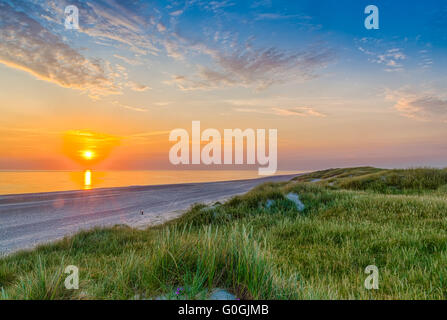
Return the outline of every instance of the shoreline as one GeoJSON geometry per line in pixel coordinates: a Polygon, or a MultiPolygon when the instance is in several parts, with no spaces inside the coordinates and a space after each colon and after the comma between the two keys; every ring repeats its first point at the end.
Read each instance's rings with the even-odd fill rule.
{"type": "Polygon", "coordinates": [[[97,227],[110,227],[116,225],[127,225],[131,227],[140,228],[161,224],[181,216],[193,203],[210,203],[218,201],[223,201],[234,196],[247,192],[257,185],[267,182],[275,182],[288,181],[301,174],[279,175],[252,179],[191,183],[120,187],[83,190],[0,195],[0,256],[5,256],[23,249],[31,249],[38,245],[55,241],[84,230],[88,230],[97,227]]]}
{"type": "Polygon", "coordinates": [[[77,189],[54,191],[31,192],[19,193],[12,193],[0,194],[0,201],[4,198],[19,196],[39,195],[60,194],[78,193],[87,192],[101,191],[116,190],[122,189],[122,190],[138,188],[163,187],[168,187],[184,185],[201,184],[210,184],[228,182],[242,182],[252,180],[256,180],[277,177],[287,177],[289,176],[294,177],[305,174],[310,172],[304,171],[306,172],[300,172],[288,174],[280,174],[268,176],[259,176],[254,178],[238,179],[223,180],[209,181],[185,182],[174,183],[158,184],[140,184],[124,186],[100,187],[96,188],[96,187],[89,189],[77,189]]]}
{"type": "MultiPolygon", "coordinates": [[[[10,172],[0,171],[0,196],[29,194],[34,193],[67,192],[73,192],[78,191],[116,188],[139,187],[196,183],[230,181],[261,178],[256,171],[250,170],[227,170],[223,171],[201,170],[142,170],[124,171],[110,170],[102,171],[98,170],[68,171],[56,171],[52,170],[46,171],[15,171],[10,172]]],[[[279,176],[306,173],[306,171],[299,170],[297,171],[279,171],[273,176],[279,176]]]]}

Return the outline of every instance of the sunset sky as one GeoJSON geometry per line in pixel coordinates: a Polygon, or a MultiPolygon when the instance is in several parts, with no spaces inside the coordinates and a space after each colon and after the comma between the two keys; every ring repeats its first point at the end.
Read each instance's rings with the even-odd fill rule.
{"type": "Polygon", "coordinates": [[[445,1],[280,1],[198,0],[176,1],[83,1],[73,0],[44,1],[0,0],[0,170],[27,169],[77,169],[84,164],[75,158],[89,142],[99,147],[96,167],[104,169],[174,169],[167,158],[172,143],[168,141],[168,133],[175,128],[191,129],[191,121],[199,119],[203,128],[278,129],[278,163],[281,170],[304,170],[343,166],[370,165],[386,167],[447,166],[447,5],[445,1]],[[364,26],[365,6],[376,4],[380,11],[380,30],[367,30],[364,26]],[[79,30],[66,30],[64,10],[69,4],[79,7],[79,30]]]}

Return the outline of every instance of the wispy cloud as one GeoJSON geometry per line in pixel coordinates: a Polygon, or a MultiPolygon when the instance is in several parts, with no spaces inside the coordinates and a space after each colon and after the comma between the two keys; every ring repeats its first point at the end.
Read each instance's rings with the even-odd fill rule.
{"type": "Polygon", "coordinates": [[[434,93],[414,93],[406,91],[391,91],[386,96],[387,100],[395,102],[394,108],[403,116],[421,121],[442,122],[447,122],[447,99],[433,94],[434,93]]]}
{"type": "MultiPolygon", "coordinates": [[[[111,46],[115,46],[120,45],[123,49],[127,49],[137,54],[144,55],[149,54],[158,55],[159,49],[156,44],[156,38],[152,35],[158,28],[158,23],[153,17],[153,13],[147,12],[139,1],[131,2],[124,2],[111,0],[103,1],[62,0],[58,5],[48,6],[54,8],[54,15],[64,16],[61,10],[67,5],[74,5],[78,7],[80,11],[80,32],[84,33],[111,46]]],[[[51,4],[53,1],[47,0],[51,4]]]]}
{"type": "MultiPolygon", "coordinates": [[[[30,72],[39,78],[56,83],[62,86],[88,91],[93,97],[120,92],[126,87],[135,91],[144,92],[151,88],[147,85],[138,83],[129,76],[125,68],[105,60],[87,58],[68,45],[69,41],[61,36],[63,28],[64,7],[69,4],[78,6],[80,14],[80,34],[88,35],[94,44],[113,46],[121,51],[112,56],[131,66],[139,65],[150,56],[154,58],[162,54],[193,66],[188,72],[173,74],[171,80],[164,83],[174,84],[182,90],[207,90],[228,87],[243,87],[263,90],[273,85],[291,81],[312,79],[318,75],[318,71],[334,59],[334,52],[324,44],[309,44],[301,50],[285,50],[278,47],[256,46],[256,38],[250,37],[237,41],[238,36],[219,27],[226,23],[220,23],[198,31],[195,40],[179,34],[180,27],[178,23],[186,11],[193,6],[224,19],[223,10],[236,5],[235,1],[206,1],[198,0],[190,1],[180,8],[178,3],[170,5],[163,9],[145,5],[141,1],[123,2],[103,0],[93,2],[80,0],[42,1],[32,0],[35,15],[31,17],[25,14],[20,2],[17,10],[7,5],[7,10],[1,10],[8,28],[1,26],[2,38],[2,63],[30,72]],[[29,28],[30,22],[38,27],[29,28]],[[195,59],[198,55],[206,59],[195,59]]],[[[283,19],[290,18],[294,15],[264,14],[263,19],[283,19]]]]}
{"type": "Polygon", "coordinates": [[[215,13],[220,13],[223,9],[237,5],[235,1],[225,0],[215,0],[211,1],[207,0],[194,0],[190,2],[205,10],[211,11],[215,13]]]}
{"type": "Polygon", "coordinates": [[[166,106],[172,103],[169,101],[162,101],[154,103],[154,105],[159,106],[166,106]]]}
{"type": "Polygon", "coordinates": [[[137,107],[124,104],[121,103],[117,101],[113,101],[112,103],[117,106],[122,108],[138,112],[146,112],[149,111],[145,108],[141,107],[137,107]]]}
{"type": "Polygon", "coordinates": [[[312,17],[307,15],[299,14],[274,13],[273,13],[257,13],[253,16],[255,21],[272,21],[279,22],[286,21],[290,24],[299,26],[299,29],[305,31],[314,31],[321,30],[323,26],[320,24],[314,22],[312,17]]]}
{"type": "Polygon", "coordinates": [[[127,57],[116,54],[114,54],[114,57],[121,60],[130,65],[134,66],[141,65],[142,63],[142,62],[136,59],[128,58],[127,57]]]}
{"type": "Polygon", "coordinates": [[[358,48],[359,50],[367,55],[370,62],[380,64],[384,66],[384,71],[390,72],[403,71],[404,69],[403,63],[407,57],[403,52],[402,48],[393,47],[391,48],[386,48],[387,44],[385,44],[380,40],[368,38],[363,38],[359,41],[358,48]]]}
{"type": "Polygon", "coordinates": [[[97,59],[88,59],[66,44],[57,36],[46,29],[39,23],[22,12],[16,11],[6,3],[0,3],[0,19],[1,23],[0,34],[0,62],[7,66],[25,71],[42,80],[48,81],[64,87],[88,91],[90,95],[96,96],[119,93],[119,89],[114,80],[110,66],[97,59]]]}
{"type": "Polygon", "coordinates": [[[428,49],[424,49],[419,51],[420,56],[420,60],[419,64],[422,68],[427,69],[431,68],[434,62],[429,50],[428,49]]]}
{"type": "Polygon", "coordinates": [[[240,107],[232,109],[237,112],[252,113],[268,114],[280,116],[290,116],[307,117],[311,116],[318,117],[326,117],[326,115],[322,113],[317,111],[310,107],[299,107],[285,108],[273,107],[265,109],[266,108],[246,108],[240,107]]]}
{"type": "Polygon", "coordinates": [[[176,10],[170,13],[171,16],[176,16],[174,17],[180,16],[183,12],[183,10],[176,10]]]}
{"type": "Polygon", "coordinates": [[[156,131],[144,132],[130,135],[129,137],[139,138],[148,137],[164,135],[168,135],[171,131],[167,130],[163,131],[156,131]]]}
{"type": "Polygon", "coordinates": [[[300,18],[303,16],[299,14],[290,14],[270,13],[258,13],[260,14],[256,14],[256,20],[283,20],[300,18]]]}
{"type": "Polygon", "coordinates": [[[150,87],[144,84],[139,83],[129,79],[129,77],[127,69],[121,65],[117,64],[115,66],[116,71],[114,74],[115,79],[116,77],[116,82],[118,83],[121,88],[128,88],[133,91],[139,92],[143,92],[151,89],[150,87]]]}
{"type": "Polygon", "coordinates": [[[280,108],[272,108],[272,109],[277,115],[288,116],[303,116],[301,117],[309,116],[322,117],[326,117],[326,115],[320,112],[314,110],[313,108],[309,107],[297,107],[293,108],[286,108],[288,109],[280,108]]]}
{"type": "Polygon", "coordinates": [[[132,90],[138,92],[142,92],[152,89],[148,86],[143,84],[137,83],[133,81],[129,81],[128,83],[128,87],[132,90]]]}
{"type": "Polygon", "coordinates": [[[196,74],[191,77],[184,75],[178,75],[174,76],[171,83],[175,83],[183,90],[210,89],[219,87],[232,86],[254,87],[259,90],[265,89],[276,83],[283,83],[295,79],[311,79],[317,76],[316,70],[324,67],[335,58],[332,50],[323,46],[312,46],[300,52],[290,52],[282,51],[276,48],[264,48],[254,49],[248,41],[244,46],[239,46],[228,52],[209,49],[206,52],[213,58],[216,65],[215,68],[199,66],[196,74]]]}

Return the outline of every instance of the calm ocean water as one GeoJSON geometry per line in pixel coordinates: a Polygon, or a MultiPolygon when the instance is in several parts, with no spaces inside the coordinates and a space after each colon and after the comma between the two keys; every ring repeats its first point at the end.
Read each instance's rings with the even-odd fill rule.
{"type": "MultiPolygon", "coordinates": [[[[119,187],[141,185],[152,185],[220,181],[260,178],[257,171],[162,171],[93,171],[87,170],[85,171],[0,171],[0,195],[11,194],[45,192],[74,190],[98,188],[119,187]]],[[[299,173],[298,171],[278,171],[277,174],[290,174],[299,173]]]]}

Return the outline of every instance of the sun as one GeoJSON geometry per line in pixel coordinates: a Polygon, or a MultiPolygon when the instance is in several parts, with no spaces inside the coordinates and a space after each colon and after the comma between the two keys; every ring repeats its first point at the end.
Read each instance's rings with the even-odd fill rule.
{"type": "Polygon", "coordinates": [[[86,167],[83,169],[92,169],[92,166],[97,164],[106,159],[115,147],[119,145],[122,137],[120,137],[88,131],[74,130],[69,130],[64,133],[63,138],[63,153],[71,159],[81,166],[86,167]]]}
{"type": "Polygon", "coordinates": [[[95,157],[95,153],[93,151],[89,150],[86,150],[82,152],[82,157],[87,160],[90,160],[94,158],[95,157]]]}

